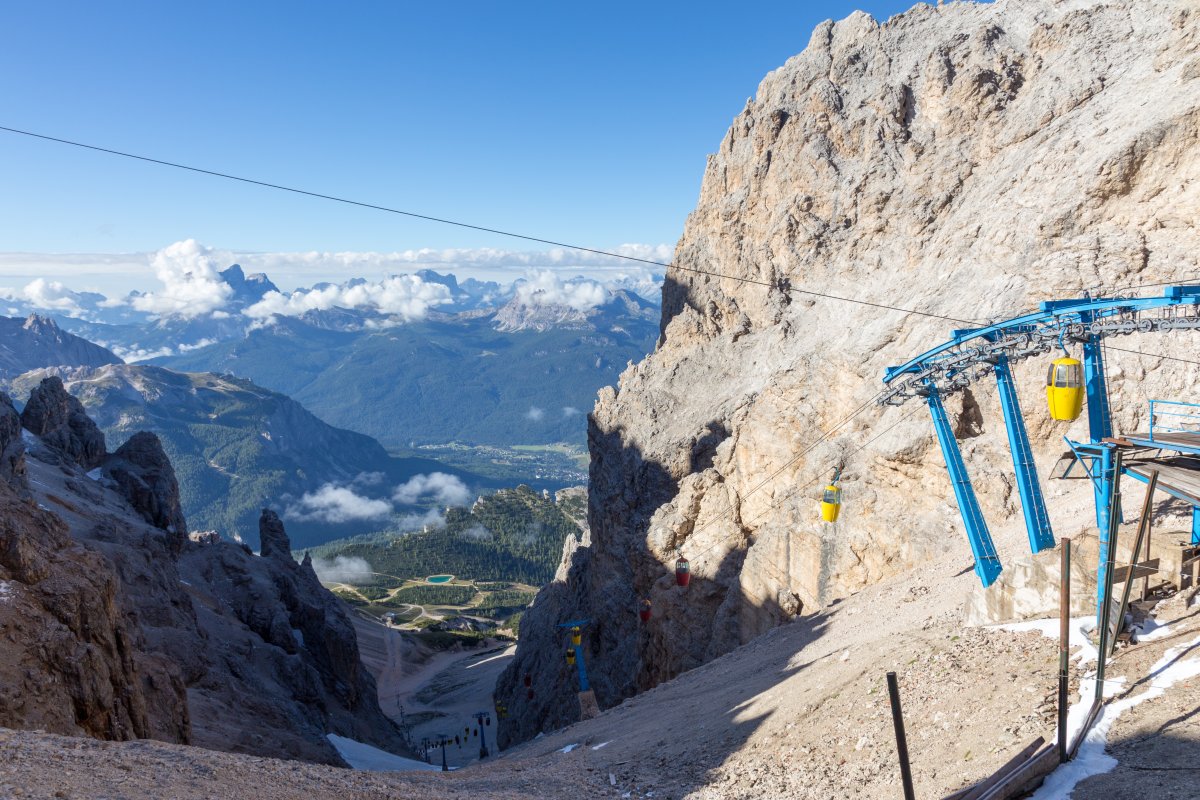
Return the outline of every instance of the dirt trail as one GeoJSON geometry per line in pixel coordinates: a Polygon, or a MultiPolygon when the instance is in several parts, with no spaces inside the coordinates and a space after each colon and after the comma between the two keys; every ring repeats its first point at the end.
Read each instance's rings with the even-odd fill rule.
{"type": "MultiPolygon", "coordinates": [[[[479,740],[474,735],[475,724],[471,716],[478,711],[492,711],[492,692],[496,678],[511,658],[516,646],[502,642],[490,642],[482,648],[433,653],[415,647],[397,631],[358,617],[355,621],[364,663],[376,678],[380,706],[394,721],[410,723],[413,742],[419,743],[425,737],[464,735],[469,726],[472,732],[468,741],[447,748],[447,763],[451,766],[462,766],[479,760],[479,740]]],[[[495,719],[493,724],[484,728],[490,754],[494,752],[495,719]]],[[[440,750],[433,755],[440,762],[440,750]]]]}

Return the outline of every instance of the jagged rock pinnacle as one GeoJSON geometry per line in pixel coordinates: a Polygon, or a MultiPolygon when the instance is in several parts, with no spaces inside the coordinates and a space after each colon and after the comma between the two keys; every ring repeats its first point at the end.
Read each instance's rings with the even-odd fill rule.
{"type": "Polygon", "coordinates": [[[147,432],[139,432],[134,435],[113,454],[105,465],[105,471],[116,483],[122,494],[147,522],[170,533],[171,552],[178,554],[188,537],[186,521],[182,511],[178,481],[172,465],[157,435],[147,432]]]}
{"type": "Polygon", "coordinates": [[[260,553],[262,557],[270,557],[292,559],[290,541],[282,522],[276,513],[269,509],[263,509],[259,524],[260,540],[260,553]]]}
{"type": "Polygon", "coordinates": [[[21,416],[21,424],[25,429],[42,438],[47,446],[61,453],[85,469],[91,469],[101,464],[107,453],[104,435],[86,413],[81,403],[67,392],[61,379],[55,375],[44,379],[38,387],[33,390],[21,416]]]}

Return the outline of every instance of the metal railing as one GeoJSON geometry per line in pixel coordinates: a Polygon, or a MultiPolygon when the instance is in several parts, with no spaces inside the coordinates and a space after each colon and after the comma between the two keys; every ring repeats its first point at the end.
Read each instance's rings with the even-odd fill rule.
{"type": "Polygon", "coordinates": [[[1158,400],[1151,399],[1149,403],[1150,440],[1154,442],[1156,434],[1179,433],[1200,433],[1200,404],[1176,401],[1158,400]],[[1169,410],[1162,410],[1165,405],[1169,410]]]}

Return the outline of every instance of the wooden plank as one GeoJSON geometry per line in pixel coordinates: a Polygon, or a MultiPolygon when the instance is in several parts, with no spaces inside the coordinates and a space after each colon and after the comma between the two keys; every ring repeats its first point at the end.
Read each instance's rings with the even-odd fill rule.
{"type": "Polygon", "coordinates": [[[964,788],[944,800],[976,800],[1033,756],[1045,743],[1044,737],[1039,736],[985,780],[973,786],[964,788]]]}
{"type": "Polygon", "coordinates": [[[1056,744],[1049,744],[1011,773],[989,791],[977,799],[980,800],[1013,800],[1023,795],[1029,790],[1041,784],[1045,777],[1059,765],[1059,756],[1056,744]]]}
{"type": "MultiPolygon", "coordinates": [[[[1157,574],[1159,567],[1159,559],[1156,558],[1144,563],[1134,565],[1132,569],[1132,579],[1135,580],[1157,574]]],[[[1114,583],[1120,583],[1129,580],[1130,567],[1127,565],[1118,566],[1114,571],[1114,583]]]]}

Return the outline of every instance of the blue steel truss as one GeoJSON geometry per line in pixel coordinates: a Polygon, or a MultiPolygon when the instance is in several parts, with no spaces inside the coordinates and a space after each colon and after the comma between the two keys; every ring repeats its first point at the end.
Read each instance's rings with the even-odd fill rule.
{"type": "Polygon", "coordinates": [[[1001,572],[1002,566],[997,554],[964,463],[959,446],[951,428],[939,392],[931,387],[927,399],[934,425],[961,514],[967,529],[968,538],[975,560],[974,570],[984,586],[989,586],[1001,572]]]}
{"type": "MultiPolygon", "coordinates": [[[[1083,444],[1068,442],[1093,481],[1097,521],[1101,534],[1100,565],[1106,562],[1109,505],[1118,480],[1112,463],[1113,446],[1103,441],[1112,437],[1112,423],[1105,377],[1102,341],[1105,337],[1149,332],[1200,328],[1200,286],[1169,286],[1160,297],[1135,297],[1083,298],[1042,302],[1038,311],[976,328],[953,330],[949,340],[899,366],[887,368],[883,380],[888,387],[877,402],[897,406],[917,396],[927,401],[976,564],[975,569],[984,586],[991,585],[1002,569],[942,403],[943,396],[964,389],[990,373],[995,374],[1031,549],[1035,552],[1054,546],[1054,538],[1012,376],[1012,362],[1066,348],[1070,344],[1081,344],[1085,374],[1090,442],[1083,444]]],[[[1200,508],[1193,517],[1193,540],[1200,544],[1200,508]]]]}
{"type": "Polygon", "coordinates": [[[1038,479],[1032,451],[1007,356],[1000,356],[994,365],[994,369],[1020,496],[1031,552],[1037,552],[1054,547],[1055,542],[1048,513],[1038,479]]]}

